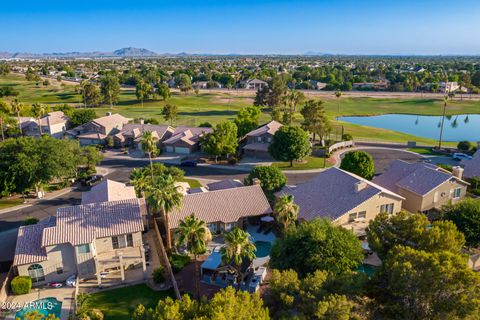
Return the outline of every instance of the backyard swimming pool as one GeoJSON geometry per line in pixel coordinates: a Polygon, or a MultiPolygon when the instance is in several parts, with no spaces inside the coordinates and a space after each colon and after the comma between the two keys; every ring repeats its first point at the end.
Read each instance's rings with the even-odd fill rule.
{"type": "MultiPolygon", "coordinates": [[[[55,297],[49,297],[47,298],[40,299],[32,302],[27,305],[25,305],[23,309],[19,310],[15,315],[15,319],[23,320],[27,314],[34,314],[38,315],[40,319],[46,318],[51,314],[55,315],[55,317],[60,318],[61,316],[62,302],[58,301],[55,297]]],[[[37,317],[34,318],[37,319],[37,317]]]]}
{"type": "Polygon", "coordinates": [[[266,241],[256,241],[255,243],[256,249],[255,253],[257,258],[260,258],[268,256],[270,253],[271,247],[271,243],[266,241]]]}

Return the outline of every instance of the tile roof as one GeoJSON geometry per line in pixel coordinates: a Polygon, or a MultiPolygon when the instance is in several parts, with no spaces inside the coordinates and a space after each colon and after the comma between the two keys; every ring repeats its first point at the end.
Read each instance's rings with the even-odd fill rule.
{"type": "Polygon", "coordinates": [[[386,194],[392,197],[403,200],[404,198],[386,189],[360,177],[346,171],[334,167],[324,171],[305,183],[300,184],[293,188],[287,187],[276,193],[277,197],[283,194],[290,194],[294,196],[294,202],[300,206],[299,219],[311,220],[318,217],[323,217],[335,220],[366,201],[379,194],[386,194]],[[355,188],[357,183],[365,183],[366,187],[359,191],[355,188]]]}
{"type": "Polygon", "coordinates": [[[382,175],[375,177],[374,182],[392,191],[397,192],[399,188],[408,190],[419,195],[424,196],[442,184],[452,179],[456,179],[458,181],[463,181],[454,177],[453,175],[432,164],[420,162],[414,163],[409,163],[402,160],[395,160],[390,165],[390,166],[382,175]]]}
{"type": "Polygon", "coordinates": [[[130,137],[135,138],[139,137],[145,132],[155,132],[161,140],[167,132],[173,133],[174,129],[167,125],[140,124],[125,124],[122,129],[122,130],[119,134],[130,137]]]}
{"type": "Polygon", "coordinates": [[[45,116],[40,119],[40,124],[43,126],[59,124],[68,122],[70,119],[61,111],[54,111],[56,112],[51,112],[49,113],[45,116]]]}
{"type": "Polygon", "coordinates": [[[86,133],[78,135],[77,138],[82,139],[92,139],[101,140],[106,139],[107,135],[101,134],[102,133],[92,132],[88,132],[90,133],[86,133]]]}
{"type": "Polygon", "coordinates": [[[227,180],[223,180],[207,184],[208,190],[212,191],[226,189],[241,187],[245,186],[244,185],[240,180],[234,179],[225,179],[227,180]]]}
{"type": "Polygon", "coordinates": [[[146,214],[146,205],[144,199],[131,199],[125,200],[95,203],[61,208],[57,209],[56,222],[55,226],[44,228],[41,246],[48,246],[57,244],[68,243],[75,245],[90,243],[96,238],[100,238],[143,231],[144,227],[142,216],[146,214]]]}
{"type": "Polygon", "coordinates": [[[266,133],[268,133],[272,135],[282,127],[282,124],[276,121],[273,120],[268,123],[259,127],[256,129],[246,134],[247,137],[254,137],[262,135],[266,133]]]}
{"type": "Polygon", "coordinates": [[[92,121],[93,122],[103,127],[113,126],[118,125],[123,125],[128,123],[129,119],[119,114],[112,114],[103,117],[97,118],[92,121]]]}
{"type": "Polygon", "coordinates": [[[86,204],[99,202],[114,201],[120,200],[135,199],[136,195],[135,190],[133,186],[127,186],[123,183],[122,183],[107,179],[96,185],[89,191],[82,193],[82,200],[81,204],[86,204]]]}
{"type": "Polygon", "coordinates": [[[256,185],[242,187],[204,192],[185,195],[180,208],[175,208],[170,215],[170,228],[177,228],[181,220],[193,213],[198,218],[208,223],[220,221],[225,223],[238,221],[241,217],[256,216],[272,213],[272,210],[268,201],[260,186],[256,185]]]}
{"type": "Polygon", "coordinates": [[[18,231],[13,266],[35,263],[47,260],[46,250],[42,245],[42,236],[44,229],[55,225],[55,217],[51,216],[33,225],[25,226],[21,226],[18,231]]]}
{"type": "Polygon", "coordinates": [[[480,150],[479,150],[473,155],[472,159],[463,159],[461,163],[461,165],[465,167],[464,168],[463,176],[467,178],[478,177],[480,177],[480,150]]]}

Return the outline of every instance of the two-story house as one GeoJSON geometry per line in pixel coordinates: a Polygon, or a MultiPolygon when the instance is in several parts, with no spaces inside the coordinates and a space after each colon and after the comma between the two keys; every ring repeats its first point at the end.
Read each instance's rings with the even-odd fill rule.
{"type": "Polygon", "coordinates": [[[55,138],[62,138],[66,130],[67,124],[70,120],[62,111],[55,111],[47,114],[39,119],[31,118],[21,118],[21,125],[23,134],[29,136],[40,136],[40,134],[46,134],[51,136],[55,138]]]}
{"type": "Polygon", "coordinates": [[[457,202],[466,195],[468,183],[462,179],[463,169],[460,167],[453,167],[453,173],[429,163],[417,162],[419,163],[410,163],[400,160],[394,160],[384,173],[376,177],[373,182],[383,187],[404,197],[403,208],[408,211],[413,213],[422,212],[426,213],[439,210],[444,205],[457,202]]]}
{"type": "Polygon", "coordinates": [[[276,121],[270,121],[269,123],[265,124],[246,134],[243,140],[245,144],[242,148],[244,155],[248,157],[259,158],[264,158],[269,159],[270,157],[268,150],[273,138],[273,136],[282,126],[282,124],[276,121]]]}
{"type": "Polygon", "coordinates": [[[103,117],[95,119],[87,123],[77,127],[68,131],[67,130],[67,134],[74,138],[78,139],[81,145],[105,144],[106,139],[108,136],[112,136],[116,134],[122,130],[124,125],[128,124],[131,119],[126,118],[119,114],[115,114],[107,113],[107,115],[103,117]]]}

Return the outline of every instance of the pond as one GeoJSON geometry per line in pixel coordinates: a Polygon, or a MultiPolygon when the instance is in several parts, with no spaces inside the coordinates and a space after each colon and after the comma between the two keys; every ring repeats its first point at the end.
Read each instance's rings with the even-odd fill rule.
{"type": "MultiPolygon", "coordinates": [[[[339,120],[355,124],[386,129],[405,133],[420,137],[438,140],[440,132],[441,116],[428,116],[397,114],[386,114],[377,116],[360,116],[340,117],[339,120]]],[[[471,114],[469,115],[460,115],[446,116],[444,124],[443,141],[449,141],[456,142],[465,140],[475,142],[480,140],[480,114],[471,114]]]]}

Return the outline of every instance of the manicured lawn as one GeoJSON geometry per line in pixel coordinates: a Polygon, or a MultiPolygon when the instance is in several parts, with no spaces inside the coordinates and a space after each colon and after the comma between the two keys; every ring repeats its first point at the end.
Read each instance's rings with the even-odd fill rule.
{"type": "Polygon", "coordinates": [[[0,209],[4,209],[12,207],[19,205],[23,203],[22,199],[0,199],[0,209]]]}
{"type": "Polygon", "coordinates": [[[441,155],[443,154],[434,151],[430,148],[409,148],[406,150],[410,151],[423,155],[441,155]]]}
{"type": "Polygon", "coordinates": [[[123,288],[108,290],[101,292],[88,295],[82,307],[89,309],[95,308],[101,310],[104,314],[106,320],[130,320],[132,311],[135,309],[138,304],[142,304],[147,308],[155,308],[155,307],[160,299],[164,299],[169,296],[173,298],[174,296],[173,291],[155,291],[143,284],[123,288]]]}
{"type": "Polygon", "coordinates": [[[200,188],[202,186],[198,180],[188,178],[184,178],[178,181],[182,182],[186,182],[189,183],[191,189],[192,188],[200,188]]]}
{"type": "MultiPolygon", "coordinates": [[[[319,157],[309,156],[302,162],[293,162],[293,167],[291,167],[289,162],[276,162],[272,163],[272,165],[278,167],[282,170],[306,170],[313,169],[324,168],[324,159],[319,157]]],[[[325,161],[325,167],[327,168],[332,166],[333,165],[330,161],[325,161]]]]}

